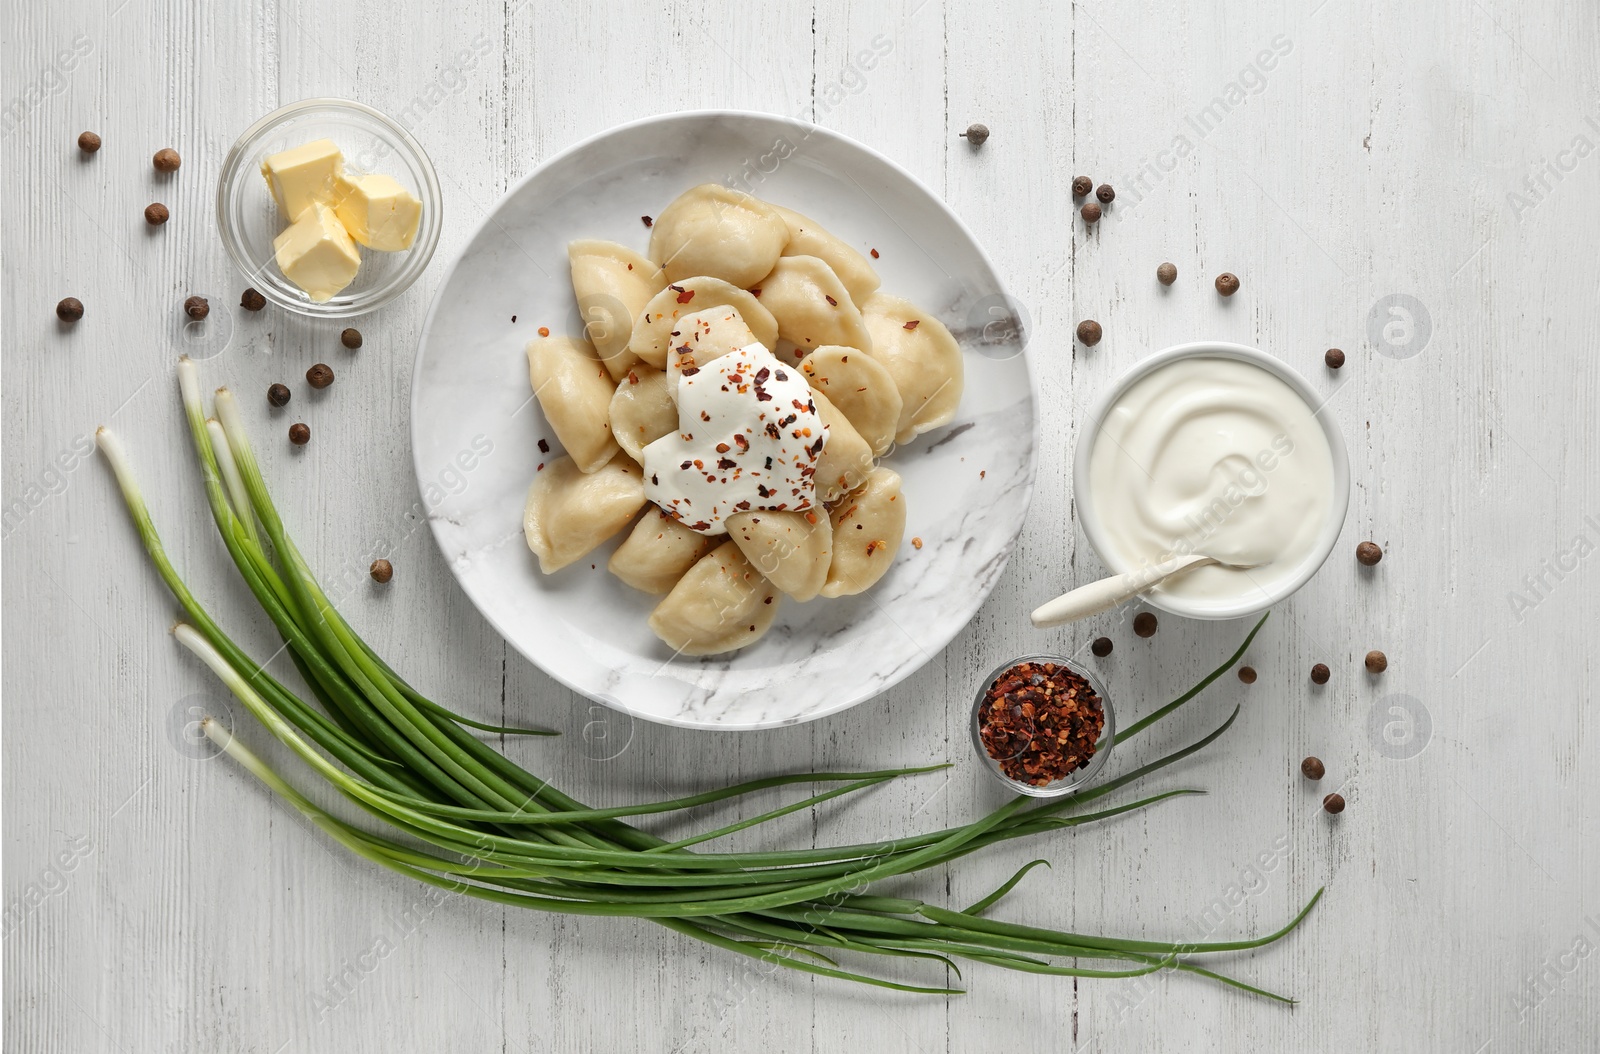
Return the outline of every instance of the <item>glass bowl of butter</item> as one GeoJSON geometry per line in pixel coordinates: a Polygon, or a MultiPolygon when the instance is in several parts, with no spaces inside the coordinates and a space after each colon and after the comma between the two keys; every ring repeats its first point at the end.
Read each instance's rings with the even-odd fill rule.
{"type": "Polygon", "coordinates": [[[403,293],[426,268],[436,249],[442,218],[442,198],[435,171],[419,142],[394,120],[360,103],[335,99],[309,99],[280,108],[255,123],[238,139],[223,163],[217,190],[217,220],[224,244],[248,283],[277,305],[300,314],[331,319],[350,318],[375,310],[403,293]]]}

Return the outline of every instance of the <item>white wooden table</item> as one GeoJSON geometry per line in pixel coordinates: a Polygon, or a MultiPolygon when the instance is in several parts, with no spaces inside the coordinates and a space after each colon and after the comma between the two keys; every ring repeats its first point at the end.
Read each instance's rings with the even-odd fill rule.
{"type": "Polygon", "coordinates": [[[1600,623],[1600,271],[1600,14],[1592,4],[1206,3],[1172,14],[1163,5],[921,2],[798,5],[496,2],[156,4],[140,0],[7,5],[4,46],[4,938],[6,1051],[779,1050],[1592,1050],[1600,1039],[1600,774],[1593,709],[1600,623]],[[512,654],[455,587],[424,526],[405,518],[416,496],[406,438],[411,352],[443,267],[505,188],[559,148],[624,119],[697,106],[757,109],[807,117],[881,149],[931,184],[979,234],[1030,315],[1045,400],[1035,512],[998,591],[957,641],[905,684],[845,715],[777,732],[719,735],[618,724],[512,654]],[[379,546],[397,567],[390,587],[352,589],[346,612],[420,686],[468,711],[548,722],[571,735],[510,748],[578,797],[608,805],[775,771],[957,760],[957,769],[798,817],[763,839],[850,841],[960,821],[998,802],[959,728],[980,672],[1021,651],[1116,639],[1103,668],[1126,713],[1159,705],[1242,639],[1246,626],[1164,620],[1148,642],[1115,618],[1038,634],[1025,612],[1100,566],[1073,527],[1066,472],[1082,408],[1115,375],[1151,350],[1207,335],[1266,347],[1327,388],[1351,446],[1355,484],[1346,533],[1324,571],[1271,619],[1249,655],[1258,683],[1220,682],[1133,753],[1194,739],[1241,701],[1242,718],[1216,747],[1159,780],[1212,793],[1000,851],[903,885],[923,897],[966,904],[1035,855],[1052,859],[1014,894],[1006,917],[1153,938],[1272,930],[1325,883],[1324,901],[1296,937],[1231,968],[1303,1000],[1294,1010],[1185,978],[1079,982],[972,967],[961,998],[910,997],[758,969],[644,923],[538,917],[445,898],[346,858],[226,760],[202,757],[182,733],[192,708],[224,706],[221,690],[164,632],[176,608],[147,565],[89,436],[107,422],[126,438],[175,557],[219,617],[260,655],[276,646],[209,526],[176,401],[173,361],[181,350],[207,356],[207,378],[239,389],[259,436],[270,426],[262,390],[326,360],[339,380],[316,404],[314,444],[296,453],[273,421],[263,460],[290,522],[326,577],[356,573],[379,546]],[[241,288],[213,227],[214,174],[237,133],[276,105],[311,96],[350,96],[408,119],[440,170],[449,217],[436,265],[401,302],[359,323],[367,344],[355,355],[338,348],[338,326],[236,308],[241,288]],[[1086,236],[1066,188],[1078,172],[1118,188],[1109,216],[1086,236]],[[198,338],[180,325],[183,299],[208,294],[214,323],[198,338]],[[1099,348],[1074,347],[1074,325],[1091,316],[1106,328],[1099,348]],[[149,159],[163,145],[183,154],[179,173],[158,178],[149,159]],[[1387,551],[1375,570],[1358,568],[1352,550],[1370,537],[1387,551]],[[88,313],[69,331],[52,312],[70,294],[88,313]],[[105,138],[98,156],[81,159],[73,141],[86,128],[105,138]],[[1319,787],[1297,774],[1306,753],[1328,763],[1319,787]],[[980,151],[956,136],[972,120],[993,130],[980,151]],[[1359,668],[1369,647],[1389,653],[1381,679],[1359,668]],[[1226,302],[1210,286],[1227,269],[1244,285],[1226,302]],[[172,222],[148,230],[141,209],[167,203],[172,222]],[[1350,801],[1336,820],[1317,807],[1332,788],[1350,801]],[[1169,293],[1152,276],[1163,259],[1180,269],[1169,293]],[[1321,366],[1330,345],[1350,358],[1337,375],[1321,366]],[[1335,671],[1321,691],[1307,677],[1319,660],[1335,671]]]}

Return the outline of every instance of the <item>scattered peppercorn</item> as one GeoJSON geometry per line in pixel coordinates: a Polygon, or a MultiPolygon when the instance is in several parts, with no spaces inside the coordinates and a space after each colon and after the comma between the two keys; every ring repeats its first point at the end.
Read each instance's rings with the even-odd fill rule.
{"type": "Polygon", "coordinates": [[[1335,348],[1331,348],[1326,351],[1324,358],[1326,366],[1330,369],[1337,370],[1341,368],[1345,363],[1345,354],[1341,349],[1335,348]]]}
{"type": "Polygon", "coordinates": [[[1308,756],[1302,762],[1300,768],[1304,778],[1314,781],[1320,781],[1325,776],[1325,767],[1322,761],[1314,756],[1308,756]]]}
{"type": "Polygon", "coordinates": [[[1326,664],[1318,663],[1311,668],[1310,677],[1313,683],[1319,685],[1323,685],[1327,684],[1331,675],[1330,669],[1326,664]]]}
{"type": "Polygon", "coordinates": [[[1372,650],[1367,653],[1364,660],[1364,664],[1367,671],[1373,674],[1382,674],[1387,668],[1388,662],[1385,654],[1379,650],[1372,650]]]}
{"type": "Polygon", "coordinates": [[[1096,346],[1100,341],[1103,334],[1101,325],[1096,320],[1085,320],[1079,323],[1076,331],[1078,340],[1087,346],[1096,346]]]}
{"type": "Polygon", "coordinates": [[[1158,623],[1156,616],[1149,612],[1142,612],[1135,616],[1132,624],[1135,634],[1142,638],[1148,638],[1154,635],[1157,629],[1158,623]]]}
{"type": "Polygon", "coordinates": [[[80,150],[87,154],[93,154],[101,148],[102,142],[101,137],[96,133],[85,131],[80,134],[77,139],[77,144],[80,150]]]}
{"type": "Polygon", "coordinates": [[[979,123],[973,123],[961,135],[968,139],[970,145],[974,147],[982,146],[989,136],[989,130],[986,125],[979,123]]]}
{"type": "Polygon", "coordinates": [[[1096,190],[1096,197],[1100,203],[1108,205],[1114,200],[1115,196],[1114,188],[1108,184],[1101,184],[1096,190]]]}
{"type": "Polygon", "coordinates": [[[1331,814],[1339,814],[1345,809],[1345,799],[1339,793],[1331,793],[1323,799],[1323,806],[1326,811],[1331,814]]]}
{"type": "Polygon", "coordinates": [[[363,337],[359,330],[352,328],[346,328],[341,332],[340,339],[342,344],[346,349],[355,350],[361,348],[363,344],[363,337]]]}
{"type": "Polygon", "coordinates": [[[309,427],[303,423],[296,423],[290,426],[288,433],[289,438],[292,443],[298,446],[303,446],[309,442],[311,433],[309,427]]]}
{"type": "Polygon", "coordinates": [[[152,226],[158,226],[167,222],[170,217],[169,210],[163,203],[152,203],[145,208],[144,217],[147,223],[152,226]]]}
{"type": "Polygon", "coordinates": [[[190,296],[184,302],[183,306],[185,314],[191,319],[197,321],[203,320],[209,315],[209,304],[206,298],[199,296],[190,296]]]}
{"type": "Polygon", "coordinates": [[[370,575],[375,582],[382,584],[388,583],[393,578],[393,569],[389,559],[379,558],[372,562],[370,569],[370,575]]]}
{"type": "Polygon", "coordinates": [[[288,387],[281,383],[273,383],[268,388],[267,395],[268,403],[274,407],[283,407],[290,402],[292,393],[288,387]]]}
{"type": "Polygon", "coordinates": [[[1090,177],[1081,175],[1074,178],[1072,182],[1072,192],[1074,196],[1080,198],[1085,197],[1093,190],[1093,183],[1090,177]]]}
{"type": "Polygon", "coordinates": [[[181,166],[181,159],[177,152],[169,148],[162,148],[156,152],[153,158],[153,165],[158,172],[169,173],[176,171],[181,166]]]}
{"type": "Polygon", "coordinates": [[[1252,667],[1247,665],[1239,668],[1238,673],[1238,677],[1241,682],[1248,685],[1256,682],[1257,678],[1257,671],[1252,667]]]}
{"type": "Polygon", "coordinates": [[[1099,205],[1093,202],[1087,202],[1080,208],[1080,214],[1084,222],[1090,224],[1096,223],[1101,217],[1101,209],[1099,205]]]}
{"type": "Polygon", "coordinates": [[[306,371],[306,380],[314,389],[324,389],[332,384],[334,380],[334,373],[330,367],[322,363],[316,363],[306,371]]]}
{"type": "Polygon", "coordinates": [[[81,301],[74,297],[67,297],[59,301],[56,307],[56,315],[62,322],[74,323],[82,318],[84,314],[84,307],[81,301]]]}
{"type": "Polygon", "coordinates": [[[1358,562],[1366,566],[1373,566],[1380,562],[1383,556],[1382,550],[1376,543],[1369,541],[1363,541],[1356,547],[1356,555],[1358,562]]]}
{"type": "Polygon", "coordinates": [[[252,287],[245,290],[241,297],[240,303],[242,307],[253,312],[263,309],[266,304],[266,299],[261,293],[252,287]]]}
{"type": "Polygon", "coordinates": [[[1173,284],[1177,276],[1177,269],[1174,263],[1168,262],[1162,262],[1157,268],[1156,273],[1158,280],[1162,285],[1169,286],[1173,284]]]}
{"type": "Polygon", "coordinates": [[[1094,754],[1105,722],[1104,704],[1087,679],[1064,665],[1051,662],[1021,662],[1003,671],[987,689],[978,713],[979,736],[985,750],[1008,779],[1033,786],[1046,786],[1088,765],[1094,754]]]}
{"type": "Polygon", "coordinates": [[[1215,286],[1220,295],[1230,297],[1240,289],[1240,282],[1236,275],[1229,272],[1224,272],[1215,279],[1215,286]]]}
{"type": "Polygon", "coordinates": [[[1091,651],[1096,657],[1103,658],[1112,653],[1114,645],[1113,642],[1109,637],[1102,636],[1095,639],[1091,645],[1091,651]]]}

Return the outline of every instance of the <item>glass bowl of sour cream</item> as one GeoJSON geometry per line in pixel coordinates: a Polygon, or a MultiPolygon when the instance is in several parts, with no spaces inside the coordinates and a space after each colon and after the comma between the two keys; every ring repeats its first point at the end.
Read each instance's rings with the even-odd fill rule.
{"type": "Polygon", "coordinates": [[[1087,539],[1111,573],[1137,571],[1174,556],[1197,553],[1217,558],[1223,565],[1203,566],[1161,583],[1143,595],[1147,603],[1173,614],[1200,619],[1231,619],[1257,614],[1294,593],[1316,573],[1336,544],[1346,516],[1350,468],[1341,432],[1322,395],[1294,370],[1256,348],[1221,342],[1197,342],[1170,347],[1144,360],[1120,377],[1093,405],[1074,457],[1074,501],[1087,539]]]}

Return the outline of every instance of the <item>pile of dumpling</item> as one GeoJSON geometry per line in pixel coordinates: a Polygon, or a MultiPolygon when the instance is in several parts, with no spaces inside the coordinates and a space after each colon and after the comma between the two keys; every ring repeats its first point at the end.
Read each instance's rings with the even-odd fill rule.
{"type": "Polygon", "coordinates": [[[960,346],[939,320],[902,299],[878,291],[879,278],[865,256],[809,218],[724,186],[706,183],[682,194],[653,222],[648,258],[617,243],[585,239],[569,244],[570,268],[585,337],[544,337],[528,344],[529,381],[564,454],[545,463],[529,490],[524,514],[524,534],[545,575],[574,563],[633,523],[606,567],[629,587],[664,597],[648,619],[653,632],[680,655],[711,655],[746,647],[768,631],[784,594],[796,601],[858,594],[872,587],[891,566],[905,533],[906,507],[898,474],[876,463],[896,445],[952,420],[964,386],[960,346]],[[693,421],[680,421],[679,386],[733,352],[773,357],[802,375],[811,400],[794,399],[795,416],[814,414],[825,433],[805,468],[806,493],[740,503],[739,511],[708,525],[648,501],[644,466],[650,444],[691,439],[693,421]]]}

